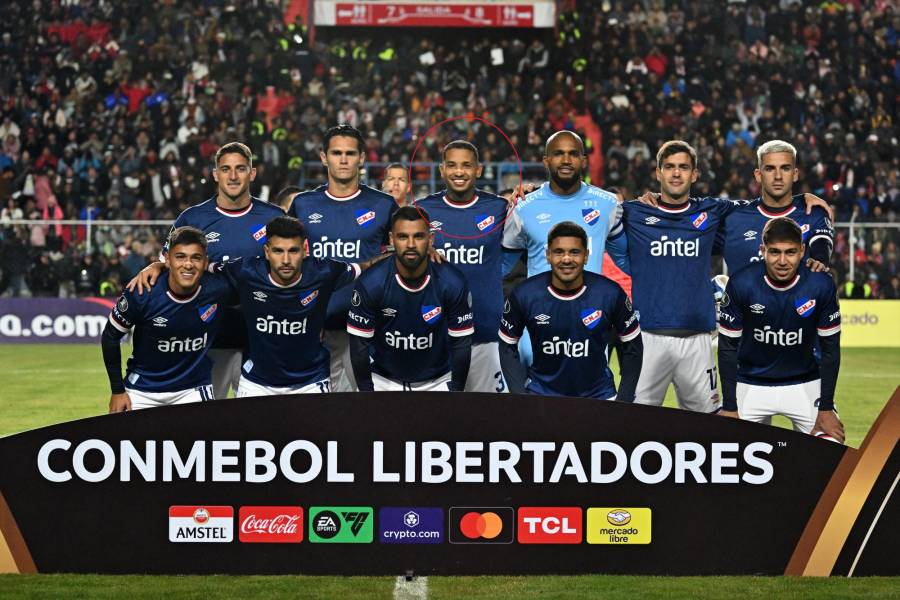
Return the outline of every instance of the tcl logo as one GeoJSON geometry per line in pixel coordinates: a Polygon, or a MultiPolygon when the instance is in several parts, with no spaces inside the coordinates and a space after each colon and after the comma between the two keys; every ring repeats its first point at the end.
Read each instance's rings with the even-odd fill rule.
{"type": "Polygon", "coordinates": [[[303,539],[303,509],[299,507],[253,506],[245,506],[240,508],[239,515],[240,526],[239,533],[239,541],[247,543],[300,543],[303,539]]]}
{"type": "Polygon", "coordinates": [[[583,536],[583,515],[581,507],[520,507],[518,511],[518,542],[524,544],[581,544],[583,536]]]}

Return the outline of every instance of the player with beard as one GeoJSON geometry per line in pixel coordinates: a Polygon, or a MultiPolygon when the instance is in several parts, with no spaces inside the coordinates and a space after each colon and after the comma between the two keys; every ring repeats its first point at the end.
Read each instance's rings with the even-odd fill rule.
{"type": "MultiPolygon", "coordinates": [[[[251,196],[250,187],[256,176],[250,148],[241,142],[232,142],[222,146],[216,153],[213,177],[217,185],[217,193],[215,197],[185,210],[177,217],[169,235],[177,228],[188,226],[196,227],[207,236],[209,261],[216,262],[243,257],[261,257],[266,239],[266,225],[271,219],[284,214],[281,208],[251,196]]],[[[220,306],[225,321],[208,354],[213,363],[212,380],[214,397],[218,399],[226,398],[229,390],[236,392],[240,375],[241,353],[247,342],[243,319],[238,306],[220,306]]],[[[135,284],[152,286],[156,277],[153,271],[144,270],[131,281],[131,288],[135,284]]],[[[160,260],[164,260],[168,247],[166,242],[160,260]]]]}
{"type": "MultiPolygon", "coordinates": [[[[360,132],[352,126],[343,124],[330,128],[325,134],[320,158],[327,171],[327,184],[295,196],[290,213],[306,226],[310,255],[316,258],[329,258],[349,262],[359,262],[371,259],[381,254],[387,242],[391,217],[399,208],[390,195],[360,184],[360,170],[364,163],[365,140],[360,132]]],[[[350,305],[350,287],[337,290],[330,300],[325,323],[325,342],[330,352],[332,391],[351,391],[356,389],[349,353],[349,342],[346,330],[347,315],[350,305]]]]}
{"type": "Polygon", "coordinates": [[[376,264],[358,279],[354,288],[346,324],[350,339],[352,365],[360,391],[464,391],[471,359],[471,337],[474,332],[471,295],[464,275],[448,262],[436,263],[427,258],[434,241],[429,229],[430,217],[419,208],[401,207],[392,218],[390,238],[395,250],[395,257],[376,264]]]}
{"type": "Polygon", "coordinates": [[[617,283],[601,275],[584,271],[589,257],[586,232],[579,225],[567,221],[554,226],[548,235],[546,255],[552,270],[531,277],[515,288],[504,307],[499,336],[503,342],[501,354],[511,391],[547,395],[578,396],[632,402],[642,363],[641,328],[628,297],[617,283]],[[620,382],[618,393],[605,356],[614,333],[621,339],[620,364],[620,382]],[[527,328],[535,359],[526,372],[517,355],[517,343],[527,328]]]}
{"type": "Polygon", "coordinates": [[[500,362],[497,332],[499,327],[503,303],[502,272],[503,257],[502,238],[507,217],[508,205],[506,198],[476,188],[476,182],[483,170],[476,147],[465,140],[455,140],[448,143],[443,150],[440,170],[446,186],[444,190],[418,200],[415,204],[430,215],[435,248],[444,259],[457,267],[465,276],[472,292],[475,330],[472,351],[472,363],[465,391],[502,393],[507,391],[500,362]]]}
{"type": "MultiPolygon", "coordinates": [[[[508,251],[504,257],[503,274],[507,274],[519,259],[523,249],[526,254],[527,276],[531,276],[548,271],[550,267],[546,257],[546,241],[551,227],[563,221],[572,221],[584,227],[587,233],[589,255],[586,270],[600,274],[602,270],[603,253],[606,249],[617,266],[627,272],[627,246],[621,224],[621,207],[614,193],[584,183],[582,179],[587,162],[582,139],[575,132],[564,130],[553,134],[547,140],[543,162],[548,172],[549,181],[517,203],[511,213],[503,235],[502,246],[508,251]]],[[[527,365],[531,359],[531,347],[525,332],[519,347],[520,356],[527,365]]]]}
{"type": "Polygon", "coordinates": [[[840,339],[841,317],[835,284],[827,273],[816,273],[802,265],[804,250],[801,226],[788,218],[779,217],[767,222],[763,233],[761,250],[764,261],[753,263],[730,278],[721,305],[718,328],[720,333],[718,353],[723,395],[723,415],[769,424],[772,415],[781,414],[791,420],[795,430],[825,436],[843,443],[844,431],[834,407],[834,397],[840,364],[840,339]],[[822,359],[817,363],[813,347],[818,340],[822,359]]]}
{"type": "Polygon", "coordinates": [[[168,269],[168,276],[148,293],[141,295],[125,290],[111,312],[101,339],[102,352],[111,390],[109,409],[110,413],[145,408],[211,400],[211,364],[207,354],[211,344],[223,322],[221,309],[231,296],[231,291],[226,283],[205,272],[208,264],[207,240],[202,231],[192,227],[181,227],[174,231],[168,241],[169,250],[165,258],[168,269]],[[124,382],[121,373],[121,339],[134,328],[132,356],[128,360],[124,382]]]}

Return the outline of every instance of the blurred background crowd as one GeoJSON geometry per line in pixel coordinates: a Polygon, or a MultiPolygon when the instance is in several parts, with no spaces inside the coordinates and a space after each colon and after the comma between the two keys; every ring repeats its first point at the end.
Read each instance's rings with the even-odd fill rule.
{"type": "MultiPolygon", "coordinates": [[[[834,261],[841,293],[856,297],[900,298],[900,230],[877,225],[896,222],[900,209],[898,113],[900,10],[892,1],[729,1],[719,0],[561,1],[556,29],[414,31],[366,28],[318,29],[313,42],[301,18],[286,23],[283,3],[254,0],[173,1],[36,0],[6,4],[0,27],[0,291],[7,295],[112,295],[157,252],[166,227],[138,225],[94,227],[88,253],[85,225],[9,225],[13,219],[173,220],[180,211],[214,195],[210,158],[225,141],[242,140],[254,149],[258,171],[253,194],[271,198],[285,185],[315,185],[324,179],[318,158],[323,130],[339,121],[353,124],[367,136],[367,160],[376,163],[437,161],[445,141],[465,136],[480,148],[483,161],[510,163],[493,167],[517,174],[516,161],[540,162],[543,142],[553,131],[569,127],[586,135],[591,183],[635,196],[654,187],[655,150],[667,139],[682,138],[699,150],[701,175],[693,194],[747,199],[760,195],[752,176],[757,145],[776,137],[796,144],[803,182],[794,191],[813,191],[833,204],[838,222],[865,222],[851,241],[847,229],[838,229],[834,261]],[[501,130],[461,118],[426,136],[436,123],[467,115],[493,121],[501,130]],[[856,260],[856,282],[847,281],[849,258],[856,260]]],[[[374,185],[382,175],[372,168],[365,174],[374,185]]],[[[413,179],[424,180],[429,169],[413,169],[413,179]]],[[[527,178],[539,181],[543,173],[530,171],[527,178]]]]}

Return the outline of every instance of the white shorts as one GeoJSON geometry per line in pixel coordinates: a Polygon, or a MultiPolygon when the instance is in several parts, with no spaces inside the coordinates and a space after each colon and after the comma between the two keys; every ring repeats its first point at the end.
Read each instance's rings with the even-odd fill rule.
{"type": "Polygon", "coordinates": [[[358,390],[352,368],[348,332],[336,330],[325,330],[324,335],[324,342],[330,353],[330,370],[331,392],[349,392],[358,390]]]}
{"type": "Polygon", "coordinates": [[[738,413],[741,419],[770,425],[772,415],[783,415],[792,422],[794,430],[804,433],[810,433],[818,416],[817,402],[820,397],[821,380],[815,380],[806,383],[782,386],[762,386],[737,382],[736,390],[738,413]]]}
{"type": "Polygon", "coordinates": [[[236,395],[241,374],[242,353],[241,349],[229,349],[211,348],[207,353],[213,364],[211,377],[212,379],[213,399],[227,399],[229,390],[236,395]]]}
{"type": "Polygon", "coordinates": [[[466,384],[465,391],[470,392],[505,393],[509,392],[500,366],[499,349],[499,342],[472,344],[470,367],[466,384]]]}
{"type": "Polygon", "coordinates": [[[416,382],[402,382],[389,379],[381,376],[376,373],[372,373],[372,378],[375,392],[390,391],[414,391],[419,392],[432,391],[449,392],[449,383],[451,380],[451,372],[444,375],[430,381],[416,382]]]}
{"type": "Polygon", "coordinates": [[[677,399],[680,407],[692,411],[710,413],[718,411],[720,407],[720,400],[717,388],[717,369],[712,350],[710,333],[702,333],[687,337],[664,336],[643,331],[643,361],[634,401],[639,404],[659,406],[663,403],[669,384],[674,384],[677,399]]]}
{"type": "Polygon", "coordinates": [[[125,388],[128,394],[132,405],[131,410],[135,410],[165,406],[194,403],[212,400],[212,385],[207,385],[174,392],[158,392],[154,393],[125,388]]]}
{"type": "Polygon", "coordinates": [[[290,395],[293,394],[311,394],[326,393],[330,392],[330,381],[327,379],[305,385],[280,387],[276,386],[265,386],[251,381],[241,375],[236,396],[238,398],[261,396],[290,395]]]}

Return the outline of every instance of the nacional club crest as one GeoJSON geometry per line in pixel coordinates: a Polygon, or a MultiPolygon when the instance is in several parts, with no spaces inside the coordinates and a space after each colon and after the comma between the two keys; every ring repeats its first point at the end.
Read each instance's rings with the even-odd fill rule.
{"type": "Polygon", "coordinates": [[[374,211],[370,210],[361,210],[363,209],[355,211],[356,221],[358,225],[365,228],[370,227],[373,223],[376,216],[374,211]]]}
{"type": "Polygon", "coordinates": [[[602,311],[598,309],[586,309],[581,311],[581,318],[584,325],[591,330],[595,328],[600,322],[602,315],[602,311]]]}
{"type": "Polygon", "coordinates": [[[493,215],[479,215],[475,217],[475,222],[476,226],[480,231],[484,232],[488,232],[492,230],[494,226],[495,220],[493,215]]]}
{"type": "Polygon", "coordinates": [[[804,298],[795,300],[795,304],[796,310],[799,315],[803,317],[807,317],[811,312],[814,308],[816,304],[816,299],[811,299],[804,298]]]}
{"type": "Polygon", "coordinates": [[[440,317],[442,310],[441,306],[435,306],[425,305],[421,307],[422,312],[422,316],[425,322],[429,324],[435,323],[440,317]]]}
{"type": "Polygon", "coordinates": [[[210,304],[198,308],[200,319],[204,322],[210,322],[214,316],[217,310],[217,304],[210,304]]]}
{"type": "Polygon", "coordinates": [[[582,209],[582,213],[584,222],[588,225],[595,225],[599,219],[601,215],[601,211],[598,209],[582,209]]]}
{"type": "Polygon", "coordinates": [[[319,290],[315,290],[310,293],[304,297],[299,300],[304,307],[308,307],[314,304],[319,294],[319,290]]]}
{"type": "Polygon", "coordinates": [[[697,229],[703,231],[709,225],[708,220],[708,214],[704,211],[692,219],[692,225],[697,229]]]}
{"type": "Polygon", "coordinates": [[[251,234],[255,241],[263,244],[266,240],[266,224],[256,224],[251,227],[251,234]]]}

